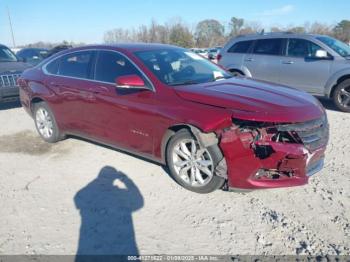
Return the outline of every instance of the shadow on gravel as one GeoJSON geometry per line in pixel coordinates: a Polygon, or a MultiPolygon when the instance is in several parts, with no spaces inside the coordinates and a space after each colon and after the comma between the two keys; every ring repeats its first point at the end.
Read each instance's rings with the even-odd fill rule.
{"type": "MultiPolygon", "coordinates": [[[[138,252],[132,218],[132,212],[142,208],[144,203],[143,197],[135,184],[123,173],[110,166],[105,166],[100,171],[97,178],[95,179],[77,193],[74,198],[75,206],[80,210],[81,220],[80,234],[76,259],[75,262],[88,261],[99,261],[101,255],[109,256],[112,255],[137,255],[138,252]]],[[[104,257],[103,260],[108,260],[108,257],[104,257]]],[[[116,258],[110,257],[114,262],[116,258]]]]}
{"type": "Polygon", "coordinates": [[[17,101],[7,102],[0,102],[0,110],[6,110],[10,109],[17,108],[21,107],[21,104],[19,100],[15,100],[17,101]]]}

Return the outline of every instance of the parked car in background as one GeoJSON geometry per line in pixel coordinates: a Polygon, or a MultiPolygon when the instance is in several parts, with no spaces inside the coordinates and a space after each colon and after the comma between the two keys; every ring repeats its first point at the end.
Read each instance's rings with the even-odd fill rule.
{"type": "Polygon", "coordinates": [[[272,33],[270,34],[259,34],[242,36],[230,40],[221,51],[219,57],[219,64],[224,67],[235,75],[242,75],[256,79],[263,80],[294,87],[308,92],[316,96],[331,98],[339,110],[346,112],[350,112],[350,47],[344,43],[328,36],[320,35],[285,33],[272,33]]]}
{"type": "Polygon", "coordinates": [[[217,56],[219,52],[221,49],[220,47],[215,47],[217,48],[213,48],[209,49],[208,53],[208,57],[210,60],[214,60],[217,59],[217,56]]]}
{"type": "Polygon", "coordinates": [[[208,51],[207,49],[193,48],[192,51],[197,54],[203,57],[208,58],[208,51]]]}
{"type": "Polygon", "coordinates": [[[48,49],[40,48],[24,48],[17,52],[17,57],[22,61],[28,63],[32,65],[36,65],[46,58],[48,54],[48,49]]]}
{"type": "Polygon", "coordinates": [[[18,87],[17,80],[22,72],[30,66],[24,62],[20,62],[14,53],[7,47],[3,45],[0,45],[0,102],[10,101],[18,99],[19,93],[18,87]]]}
{"type": "Polygon", "coordinates": [[[120,44],[111,46],[90,46],[68,50],[55,55],[33,69],[26,70],[19,79],[21,103],[25,109],[34,119],[37,130],[42,139],[51,143],[59,141],[69,134],[78,135],[166,164],[172,177],[183,187],[198,193],[207,193],[224,186],[227,180],[230,188],[250,189],[294,186],[306,184],[310,176],[322,169],[325,149],[328,141],[328,126],[326,114],[318,100],[303,91],[244,78],[234,78],[229,73],[202,57],[185,49],[167,45],[149,44],[120,44]]]}
{"type": "Polygon", "coordinates": [[[60,45],[58,46],[57,46],[49,50],[47,54],[47,57],[49,57],[57,53],[68,49],[73,48],[73,46],[69,45],[60,45]]]}

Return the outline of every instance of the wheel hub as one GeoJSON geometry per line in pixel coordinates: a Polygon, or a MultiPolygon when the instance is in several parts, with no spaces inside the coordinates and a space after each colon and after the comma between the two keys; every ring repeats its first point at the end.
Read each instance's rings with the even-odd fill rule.
{"type": "Polygon", "coordinates": [[[213,170],[214,168],[213,161],[208,151],[205,149],[200,148],[196,141],[193,139],[185,139],[175,144],[172,155],[173,157],[174,168],[178,177],[179,177],[187,184],[194,187],[198,187],[203,186],[209,183],[213,176],[213,170]]]}
{"type": "Polygon", "coordinates": [[[39,131],[42,136],[46,138],[50,138],[52,136],[53,132],[53,123],[51,118],[47,110],[43,108],[41,108],[37,110],[36,115],[36,123],[39,131]]]}

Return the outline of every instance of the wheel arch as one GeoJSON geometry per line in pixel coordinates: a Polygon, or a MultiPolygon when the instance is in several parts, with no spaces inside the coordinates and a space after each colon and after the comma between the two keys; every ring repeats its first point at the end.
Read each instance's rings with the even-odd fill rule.
{"type": "Polygon", "coordinates": [[[226,67],[228,71],[232,72],[237,71],[235,72],[239,72],[243,75],[247,77],[252,77],[252,75],[248,68],[244,66],[236,65],[228,65],[230,66],[226,67]]]}
{"type": "Polygon", "coordinates": [[[337,86],[344,81],[350,79],[350,71],[349,74],[346,74],[342,76],[338,79],[337,80],[335,84],[334,83],[330,91],[329,96],[331,98],[333,98],[334,92],[337,86]]]}
{"type": "Polygon", "coordinates": [[[324,95],[324,96],[328,98],[332,98],[334,91],[337,86],[338,85],[345,80],[350,78],[350,69],[343,69],[345,70],[341,70],[333,74],[328,80],[325,86],[324,95]]]}
{"type": "Polygon", "coordinates": [[[34,104],[36,104],[42,102],[46,102],[43,98],[37,96],[33,97],[30,101],[30,110],[33,115],[34,104]]]}
{"type": "Polygon", "coordinates": [[[198,141],[202,146],[206,147],[220,143],[219,142],[219,141],[216,134],[213,132],[208,133],[204,133],[201,129],[193,125],[189,124],[179,123],[181,124],[176,124],[169,127],[166,131],[162,139],[161,144],[161,158],[163,163],[166,163],[166,152],[168,144],[172,136],[176,134],[179,131],[185,129],[189,131],[193,136],[195,136],[198,141]]]}

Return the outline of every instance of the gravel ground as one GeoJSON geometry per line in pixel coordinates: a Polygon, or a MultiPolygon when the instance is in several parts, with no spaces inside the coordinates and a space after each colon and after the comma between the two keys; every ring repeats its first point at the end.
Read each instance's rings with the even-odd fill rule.
{"type": "Polygon", "coordinates": [[[36,133],[32,119],[19,107],[3,106],[0,110],[0,254],[20,254],[133,253],[138,251],[142,254],[252,254],[291,255],[300,254],[323,255],[328,254],[339,255],[350,254],[350,145],[349,141],[350,115],[335,111],[326,103],[331,129],[331,139],[327,153],[325,169],[313,177],[307,186],[283,189],[265,190],[242,194],[219,191],[206,195],[200,195],[184,190],[169,177],[162,167],[118,151],[81,140],[71,138],[53,145],[42,142],[36,133]]]}

